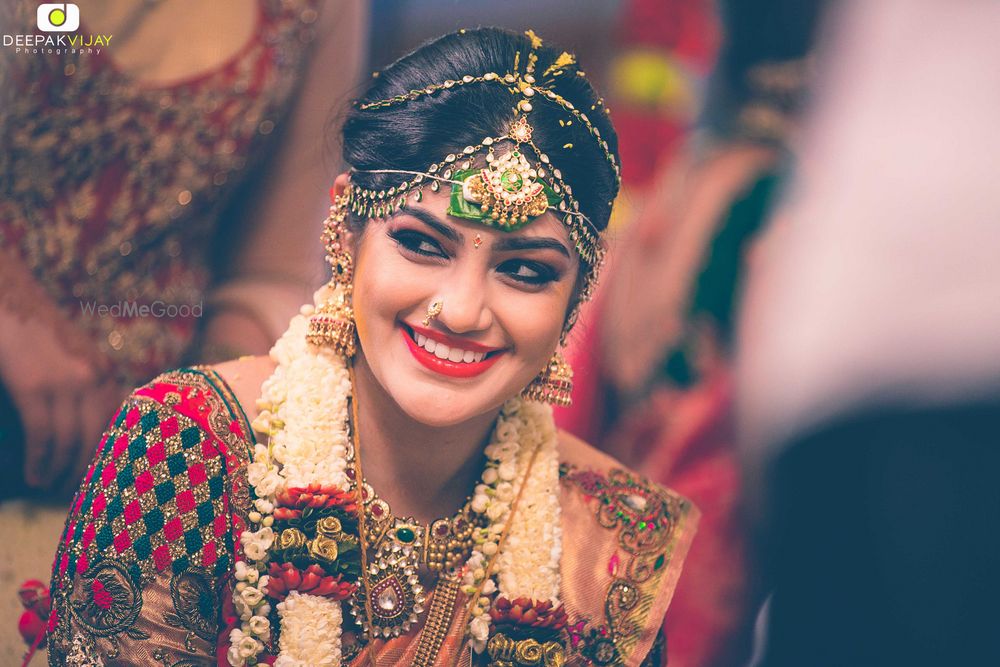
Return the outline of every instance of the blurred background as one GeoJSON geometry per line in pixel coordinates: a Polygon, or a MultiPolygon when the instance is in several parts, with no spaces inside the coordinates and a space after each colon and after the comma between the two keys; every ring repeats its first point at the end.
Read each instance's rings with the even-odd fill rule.
{"type": "Polygon", "coordinates": [[[575,371],[574,406],[557,411],[560,425],[695,501],[704,516],[666,622],[670,666],[1000,664],[991,634],[999,624],[996,530],[1000,512],[997,423],[1000,376],[1000,198],[992,181],[1000,166],[998,6],[990,2],[766,0],[218,0],[80,0],[81,34],[115,34],[110,44],[80,53],[18,43],[11,35],[41,35],[34,1],[10,0],[0,5],[0,380],[0,618],[0,663],[19,664],[32,623],[22,617],[18,591],[24,579],[46,579],[67,502],[109,416],[132,387],[169,368],[265,352],[325,276],[318,237],[332,179],[343,169],[336,140],[339,117],[364,78],[436,35],[483,24],[528,30],[574,54],[604,98],[619,136],[624,185],[608,232],[612,252],[597,295],[574,330],[567,356],[575,371]],[[120,304],[160,302],[160,314],[138,319],[120,304]]]}

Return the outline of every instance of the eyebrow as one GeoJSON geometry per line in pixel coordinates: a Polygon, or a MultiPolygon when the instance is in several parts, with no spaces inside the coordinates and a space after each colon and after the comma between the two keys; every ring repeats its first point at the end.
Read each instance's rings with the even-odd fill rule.
{"type": "Polygon", "coordinates": [[[436,216],[425,210],[404,205],[399,209],[399,213],[409,215],[419,220],[434,229],[443,236],[454,242],[461,242],[465,239],[462,234],[452,227],[440,221],[436,216]]]}
{"type": "Polygon", "coordinates": [[[553,238],[541,237],[511,237],[499,241],[494,245],[494,249],[500,251],[543,249],[552,249],[558,251],[568,258],[570,257],[569,253],[564,244],[553,238]]]}

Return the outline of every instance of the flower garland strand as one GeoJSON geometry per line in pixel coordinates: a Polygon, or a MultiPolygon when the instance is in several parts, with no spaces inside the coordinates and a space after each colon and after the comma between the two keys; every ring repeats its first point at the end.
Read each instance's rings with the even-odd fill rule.
{"type": "MultiPolygon", "coordinates": [[[[292,320],[288,329],[272,348],[270,355],[278,363],[274,373],[263,383],[258,415],[253,424],[254,430],[266,435],[267,445],[256,444],[253,462],[248,465],[248,479],[258,499],[258,514],[250,516],[251,522],[261,528],[241,534],[241,542],[248,565],[242,571],[270,572],[269,551],[274,544],[273,511],[278,494],[294,488],[310,488],[311,484],[345,490],[350,486],[345,471],[349,440],[345,417],[350,389],[350,380],[344,360],[328,349],[311,346],[306,342],[308,319],[314,308],[307,305],[292,320]]],[[[312,662],[320,650],[326,658],[322,665],[341,666],[340,640],[342,616],[340,601],[293,591],[280,605],[281,635],[277,664],[283,666],[321,664],[312,662]],[[328,629],[323,635],[308,630],[318,626],[328,629]]],[[[230,633],[231,647],[227,656],[234,667],[256,663],[271,635],[270,620],[265,629],[259,622],[251,623],[252,619],[268,615],[270,608],[261,607],[264,611],[248,618],[241,612],[242,627],[230,633]]],[[[267,593],[268,575],[259,575],[256,590],[267,593]]],[[[244,591],[234,591],[234,601],[239,612],[244,591]]],[[[330,298],[325,288],[316,295],[317,299],[330,298]]],[[[237,563],[237,579],[242,569],[237,563]]]]}
{"type": "MultiPolygon", "coordinates": [[[[341,527],[364,506],[354,495],[347,473],[350,438],[349,404],[352,388],[348,363],[329,349],[307,343],[308,318],[316,308],[306,305],[269,352],[277,367],[263,385],[253,429],[266,437],[265,444],[257,444],[246,474],[256,496],[248,528],[240,536],[243,559],[236,562],[234,600],[241,624],[230,632],[229,662],[235,667],[256,664],[272,638],[272,600],[280,622],[277,667],[314,665],[341,667],[342,601],[356,589],[357,577],[347,553],[357,557],[357,534],[341,527]],[[323,564],[301,569],[302,553],[323,564]],[[306,518],[320,516],[313,529],[305,530],[306,518]]],[[[473,496],[472,510],[487,517],[487,524],[474,535],[476,545],[464,568],[463,591],[472,598],[472,613],[468,631],[475,651],[483,651],[490,636],[491,617],[510,608],[510,599],[559,608],[561,537],[557,436],[550,407],[513,398],[505,402],[486,451],[487,466],[473,496]]],[[[316,305],[337,297],[342,288],[325,286],[314,295],[316,305]]]]}
{"type": "Polygon", "coordinates": [[[339,667],[341,663],[342,612],[339,603],[331,604],[324,598],[302,594],[292,591],[284,601],[276,606],[281,618],[280,654],[273,667],[339,667]]]}

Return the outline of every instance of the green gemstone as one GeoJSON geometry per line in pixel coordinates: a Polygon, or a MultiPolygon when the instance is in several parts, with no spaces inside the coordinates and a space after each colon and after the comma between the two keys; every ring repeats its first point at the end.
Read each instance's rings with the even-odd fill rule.
{"type": "Polygon", "coordinates": [[[639,524],[639,528],[641,532],[642,531],[646,530],[647,524],[645,521],[641,521],[639,524]]]}
{"type": "Polygon", "coordinates": [[[656,570],[660,569],[663,565],[665,561],[665,557],[662,553],[654,562],[654,569],[656,570]]]}
{"type": "Polygon", "coordinates": [[[503,173],[501,177],[501,185],[505,191],[513,193],[518,191],[522,188],[523,180],[521,176],[516,172],[509,170],[503,173]]]}
{"type": "Polygon", "coordinates": [[[406,543],[412,542],[415,538],[415,533],[411,528],[407,527],[402,527],[396,530],[396,536],[399,541],[406,543]]]}

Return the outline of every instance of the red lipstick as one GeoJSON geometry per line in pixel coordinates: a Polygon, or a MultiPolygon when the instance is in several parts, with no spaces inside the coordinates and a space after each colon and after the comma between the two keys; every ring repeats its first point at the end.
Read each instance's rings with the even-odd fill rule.
{"type": "Polygon", "coordinates": [[[450,346],[480,352],[495,352],[479,361],[470,363],[460,362],[454,362],[447,359],[442,359],[418,345],[407,330],[407,325],[402,325],[400,330],[406,344],[411,353],[422,365],[431,370],[446,376],[458,378],[465,378],[474,377],[486,371],[501,357],[504,352],[503,348],[492,348],[467,341],[458,342],[455,338],[436,332],[413,327],[414,330],[434,340],[450,346]]]}

